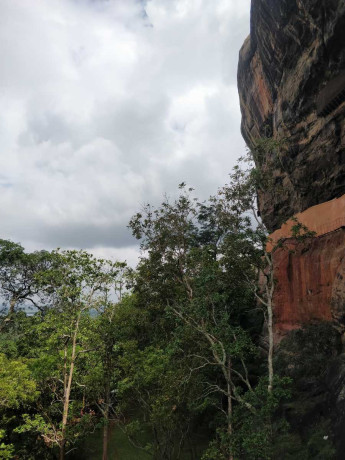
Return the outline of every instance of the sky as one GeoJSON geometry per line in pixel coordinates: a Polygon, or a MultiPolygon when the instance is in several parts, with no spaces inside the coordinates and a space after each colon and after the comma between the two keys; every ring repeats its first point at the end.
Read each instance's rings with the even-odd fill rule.
{"type": "Polygon", "coordinates": [[[81,248],[103,257],[109,257],[135,264],[138,254],[138,244],[127,227],[130,217],[146,203],[160,204],[164,194],[175,197],[179,183],[184,182],[195,189],[198,197],[206,198],[227,182],[227,174],[246,148],[240,133],[240,113],[236,81],[239,49],[249,32],[250,0],[0,0],[0,237],[19,242],[28,250],[63,248],[81,248]]]}

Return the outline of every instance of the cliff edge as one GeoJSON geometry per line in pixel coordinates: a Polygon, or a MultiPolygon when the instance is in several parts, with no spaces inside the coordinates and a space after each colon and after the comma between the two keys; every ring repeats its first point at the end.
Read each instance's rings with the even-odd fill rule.
{"type": "Polygon", "coordinates": [[[259,205],[262,217],[269,230],[274,231],[289,217],[310,207],[345,194],[345,20],[345,2],[338,0],[253,0],[251,11],[251,33],[241,48],[238,71],[238,84],[242,117],[242,133],[249,147],[254,149],[258,138],[271,137],[283,140],[279,152],[272,151],[259,166],[263,169],[273,166],[272,176],[274,193],[270,189],[259,192],[259,205]]]}

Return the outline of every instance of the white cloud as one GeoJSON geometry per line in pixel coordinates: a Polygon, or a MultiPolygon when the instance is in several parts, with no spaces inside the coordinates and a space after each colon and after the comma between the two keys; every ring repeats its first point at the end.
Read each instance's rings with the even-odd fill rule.
{"type": "Polygon", "coordinates": [[[235,160],[245,149],[239,131],[240,120],[236,82],[238,51],[249,30],[249,0],[149,0],[145,2],[137,0],[0,0],[0,55],[2,66],[0,77],[0,99],[2,110],[0,117],[0,236],[22,242],[27,248],[82,247],[102,253],[107,252],[135,260],[137,251],[126,226],[129,218],[145,202],[157,202],[164,192],[174,195],[178,182],[185,181],[196,188],[204,198],[222,185],[235,160]]]}

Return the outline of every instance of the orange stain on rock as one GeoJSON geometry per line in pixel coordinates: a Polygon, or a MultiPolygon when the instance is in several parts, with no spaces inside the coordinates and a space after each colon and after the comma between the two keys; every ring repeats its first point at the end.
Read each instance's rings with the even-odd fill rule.
{"type": "MultiPolygon", "coordinates": [[[[339,306],[339,288],[335,291],[334,287],[345,268],[345,196],[310,208],[295,217],[310,230],[316,232],[317,236],[300,243],[291,237],[291,227],[297,223],[293,221],[289,221],[271,235],[272,242],[270,247],[281,238],[285,239],[284,244],[274,251],[273,257],[275,276],[277,283],[274,298],[275,330],[277,340],[288,331],[298,328],[303,324],[318,320],[330,321],[340,317],[339,306]],[[335,315],[332,308],[336,304],[338,309],[335,315]],[[336,295],[338,299],[332,299],[336,295]]],[[[345,288],[342,306],[345,311],[345,288]]]]}
{"type": "MultiPolygon", "coordinates": [[[[304,211],[295,215],[296,220],[308,228],[308,230],[316,233],[316,236],[321,236],[345,226],[345,194],[342,197],[325,202],[315,206],[311,207],[304,211]]],[[[270,241],[267,246],[269,253],[279,240],[291,238],[292,232],[292,227],[296,225],[296,221],[290,219],[279,229],[270,235],[270,241]]]]}

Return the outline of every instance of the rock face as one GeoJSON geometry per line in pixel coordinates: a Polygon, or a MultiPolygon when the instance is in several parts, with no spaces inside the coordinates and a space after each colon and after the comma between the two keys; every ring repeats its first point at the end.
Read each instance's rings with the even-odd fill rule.
{"type": "MultiPolygon", "coordinates": [[[[293,338],[302,331],[286,334],[304,325],[322,320],[332,322],[331,330],[342,333],[343,351],[336,350],[323,387],[311,395],[308,386],[304,395],[313,408],[309,412],[310,418],[302,423],[313,427],[315,417],[323,417],[328,411],[337,453],[334,458],[344,459],[345,399],[345,46],[345,0],[252,0],[251,31],[240,52],[238,83],[242,116],[242,133],[253,154],[262,179],[258,194],[261,216],[271,233],[272,243],[266,248],[271,251],[274,243],[283,239],[285,243],[273,252],[274,274],[277,281],[273,301],[276,342],[282,337],[293,338]],[[292,216],[317,234],[302,241],[290,236],[295,224],[292,216]],[[272,138],[275,142],[269,141],[260,151],[260,138],[272,138]]],[[[320,340],[318,335],[309,346],[320,340]]]]}
{"type": "Polygon", "coordinates": [[[282,247],[275,250],[273,256],[277,284],[274,298],[276,337],[279,342],[279,335],[283,335],[288,331],[314,320],[335,321],[340,329],[345,330],[345,194],[342,197],[314,206],[295,216],[299,222],[316,234],[312,237],[300,240],[291,238],[292,227],[297,224],[295,220],[289,220],[279,229],[270,235],[270,241],[266,248],[270,251],[276,246],[279,241],[284,241],[282,247]]]}
{"type": "Polygon", "coordinates": [[[291,238],[296,221],[306,227],[309,231],[314,233],[318,237],[334,231],[342,227],[345,227],[345,194],[342,197],[311,207],[301,213],[296,214],[293,219],[288,220],[283,224],[281,228],[277,230],[270,235],[270,240],[267,246],[269,251],[277,244],[279,240],[287,239],[291,238]]]}
{"type": "Polygon", "coordinates": [[[258,193],[261,216],[271,233],[273,242],[281,238],[287,238],[287,249],[280,249],[274,253],[275,274],[278,281],[274,300],[276,333],[280,334],[316,319],[323,320],[335,320],[345,326],[345,100],[345,2],[337,0],[252,0],[251,21],[251,33],[244,43],[240,52],[238,75],[238,84],[242,116],[242,133],[253,154],[264,179],[258,193]],[[305,246],[291,239],[291,227],[296,224],[288,219],[294,216],[318,236],[305,246]],[[259,139],[266,138],[281,140],[277,143],[266,143],[265,148],[258,150],[259,139]]]}
{"type": "Polygon", "coordinates": [[[287,332],[311,321],[323,320],[328,321],[336,320],[342,329],[344,325],[344,290],[341,281],[345,271],[345,229],[341,228],[335,231],[316,238],[312,238],[307,242],[299,243],[294,240],[290,240],[285,244],[283,249],[278,249],[274,254],[275,275],[277,280],[276,290],[274,299],[275,311],[275,323],[276,337],[279,342],[279,335],[283,335],[287,332]]]}
{"type": "Polygon", "coordinates": [[[270,170],[272,185],[259,193],[259,205],[264,222],[271,231],[276,230],[287,218],[312,206],[345,194],[345,40],[345,2],[337,0],[252,0],[251,33],[241,49],[238,72],[238,83],[242,116],[242,133],[249,147],[253,149],[258,138],[271,136],[282,140],[279,149],[275,149],[258,162],[262,170],[270,170]]]}

